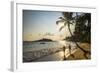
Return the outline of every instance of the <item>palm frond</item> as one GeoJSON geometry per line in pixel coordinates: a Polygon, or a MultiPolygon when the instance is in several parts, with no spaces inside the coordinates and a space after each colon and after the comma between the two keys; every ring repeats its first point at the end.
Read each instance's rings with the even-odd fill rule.
{"type": "Polygon", "coordinates": [[[66,26],[61,26],[63,27],[60,27],[59,31],[60,31],[66,26]]]}
{"type": "Polygon", "coordinates": [[[60,18],[59,19],[64,20],[66,19],[62,17],[58,17],[60,18]]]}
{"type": "Polygon", "coordinates": [[[60,20],[56,21],[57,26],[60,22],[64,22],[64,20],[60,20]]]}
{"type": "Polygon", "coordinates": [[[67,22],[65,22],[64,25],[65,27],[67,24],[67,22]]]}
{"type": "Polygon", "coordinates": [[[57,26],[59,22],[60,21],[56,21],[57,26]]]}
{"type": "Polygon", "coordinates": [[[62,14],[65,19],[69,20],[73,19],[72,18],[73,13],[71,12],[63,12],[62,14]]]}

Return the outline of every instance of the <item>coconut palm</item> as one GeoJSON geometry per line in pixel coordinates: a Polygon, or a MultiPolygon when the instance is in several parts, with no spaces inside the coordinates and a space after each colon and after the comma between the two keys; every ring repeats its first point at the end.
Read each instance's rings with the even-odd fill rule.
{"type": "Polygon", "coordinates": [[[73,22],[74,24],[76,20],[76,25],[78,23],[77,20],[78,18],[79,20],[78,15],[77,13],[69,12],[63,12],[62,14],[63,16],[58,18],[61,20],[56,21],[56,23],[58,26],[61,21],[62,23],[63,21],[64,25],[60,27],[59,31],[60,31],[66,26],[68,26],[68,29],[70,34],[72,38],[72,39],[78,48],[84,52],[84,53],[85,58],[89,58],[85,55],[88,53],[90,54],[90,52],[85,50],[81,47],[80,46],[76,41],[75,42],[74,36],[71,30],[70,25],[74,25],[73,22]],[[73,18],[73,14],[76,14],[75,18],[74,16],[73,18]]]}

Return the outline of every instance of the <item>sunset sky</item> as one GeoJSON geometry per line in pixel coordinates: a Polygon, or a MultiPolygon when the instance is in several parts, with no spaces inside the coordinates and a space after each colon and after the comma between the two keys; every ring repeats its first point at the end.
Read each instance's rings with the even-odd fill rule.
{"type": "MultiPolygon", "coordinates": [[[[62,16],[62,13],[60,12],[47,11],[43,11],[29,10],[23,10],[23,40],[26,41],[31,41],[38,40],[42,38],[48,38],[54,40],[59,40],[63,39],[66,35],[70,35],[68,30],[67,29],[63,29],[60,33],[59,30],[59,26],[60,28],[63,24],[64,23],[60,23],[61,25],[60,26],[56,25],[56,20],[57,22],[58,18],[62,16]]],[[[73,25],[72,28],[74,28],[73,25]]]]}

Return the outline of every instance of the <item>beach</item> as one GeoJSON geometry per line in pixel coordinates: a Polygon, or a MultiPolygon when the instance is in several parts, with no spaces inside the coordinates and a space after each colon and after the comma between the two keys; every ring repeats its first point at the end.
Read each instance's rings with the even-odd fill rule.
{"type": "MultiPolygon", "coordinates": [[[[75,44],[72,42],[66,42],[67,45],[66,46],[65,51],[63,51],[63,46],[65,46],[64,41],[59,41],[61,42],[45,42],[45,44],[41,44],[40,42],[35,43],[37,42],[31,43],[31,47],[30,48],[32,49],[26,49],[28,50],[24,49],[23,52],[23,62],[34,62],[49,61],[55,61],[70,60],[82,60],[91,59],[91,54],[86,53],[86,54],[79,48],[77,48],[75,44]],[[72,53],[69,53],[69,43],[71,46],[71,51],[70,52],[72,53]],[[64,56],[65,54],[65,58],[64,60],[64,56]],[[36,45],[33,45],[34,44],[36,45]]],[[[80,46],[81,47],[85,50],[91,52],[91,45],[88,43],[78,43],[80,46]]],[[[26,48],[28,48],[27,46],[26,48]]]]}
{"type": "Polygon", "coordinates": [[[75,49],[76,47],[74,43],[67,42],[65,43],[65,41],[60,41],[58,42],[45,42],[45,44],[41,44],[40,42],[34,42],[26,45],[28,45],[25,49],[26,44],[24,44],[23,57],[23,62],[31,62],[46,61],[59,61],[63,60],[64,54],[65,52],[67,58],[70,54],[69,53],[68,46],[70,44],[72,48],[71,51],[71,53],[73,53],[77,50],[75,49]],[[68,44],[67,46],[66,44],[66,49],[64,53],[63,49],[63,45],[64,47],[66,43],[68,44]],[[29,46],[30,45],[32,46],[29,46]]]}
{"type": "Polygon", "coordinates": [[[80,43],[79,45],[85,50],[90,52],[90,54],[86,53],[88,54],[86,54],[87,58],[84,56],[84,52],[78,48],[77,48],[76,52],[73,53],[73,57],[74,56],[73,58],[71,55],[67,57],[67,60],[87,60],[91,59],[91,45],[88,43],[80,43]]]}

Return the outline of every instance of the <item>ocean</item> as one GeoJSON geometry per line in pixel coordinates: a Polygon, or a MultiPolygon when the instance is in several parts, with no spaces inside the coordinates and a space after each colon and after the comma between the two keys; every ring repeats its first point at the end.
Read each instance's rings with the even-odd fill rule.
{"type": "Polygon", "coordinates": [[[46,61],[58,61],[63,60],[64,54],[65,53],[66,55],[67,57],[69,55],[69,51],[68,47],[70,44],[71,48],[71,51],[74,52],[76,47],[76,46],[73,42],[59,41],[52,41],[54,42],[51,41],[49,42],[23,42],[23,62],[31,62],[46,61]],[[63,51],[63,47],[65,46],[66,48],[65,52],[63,51]]]}

